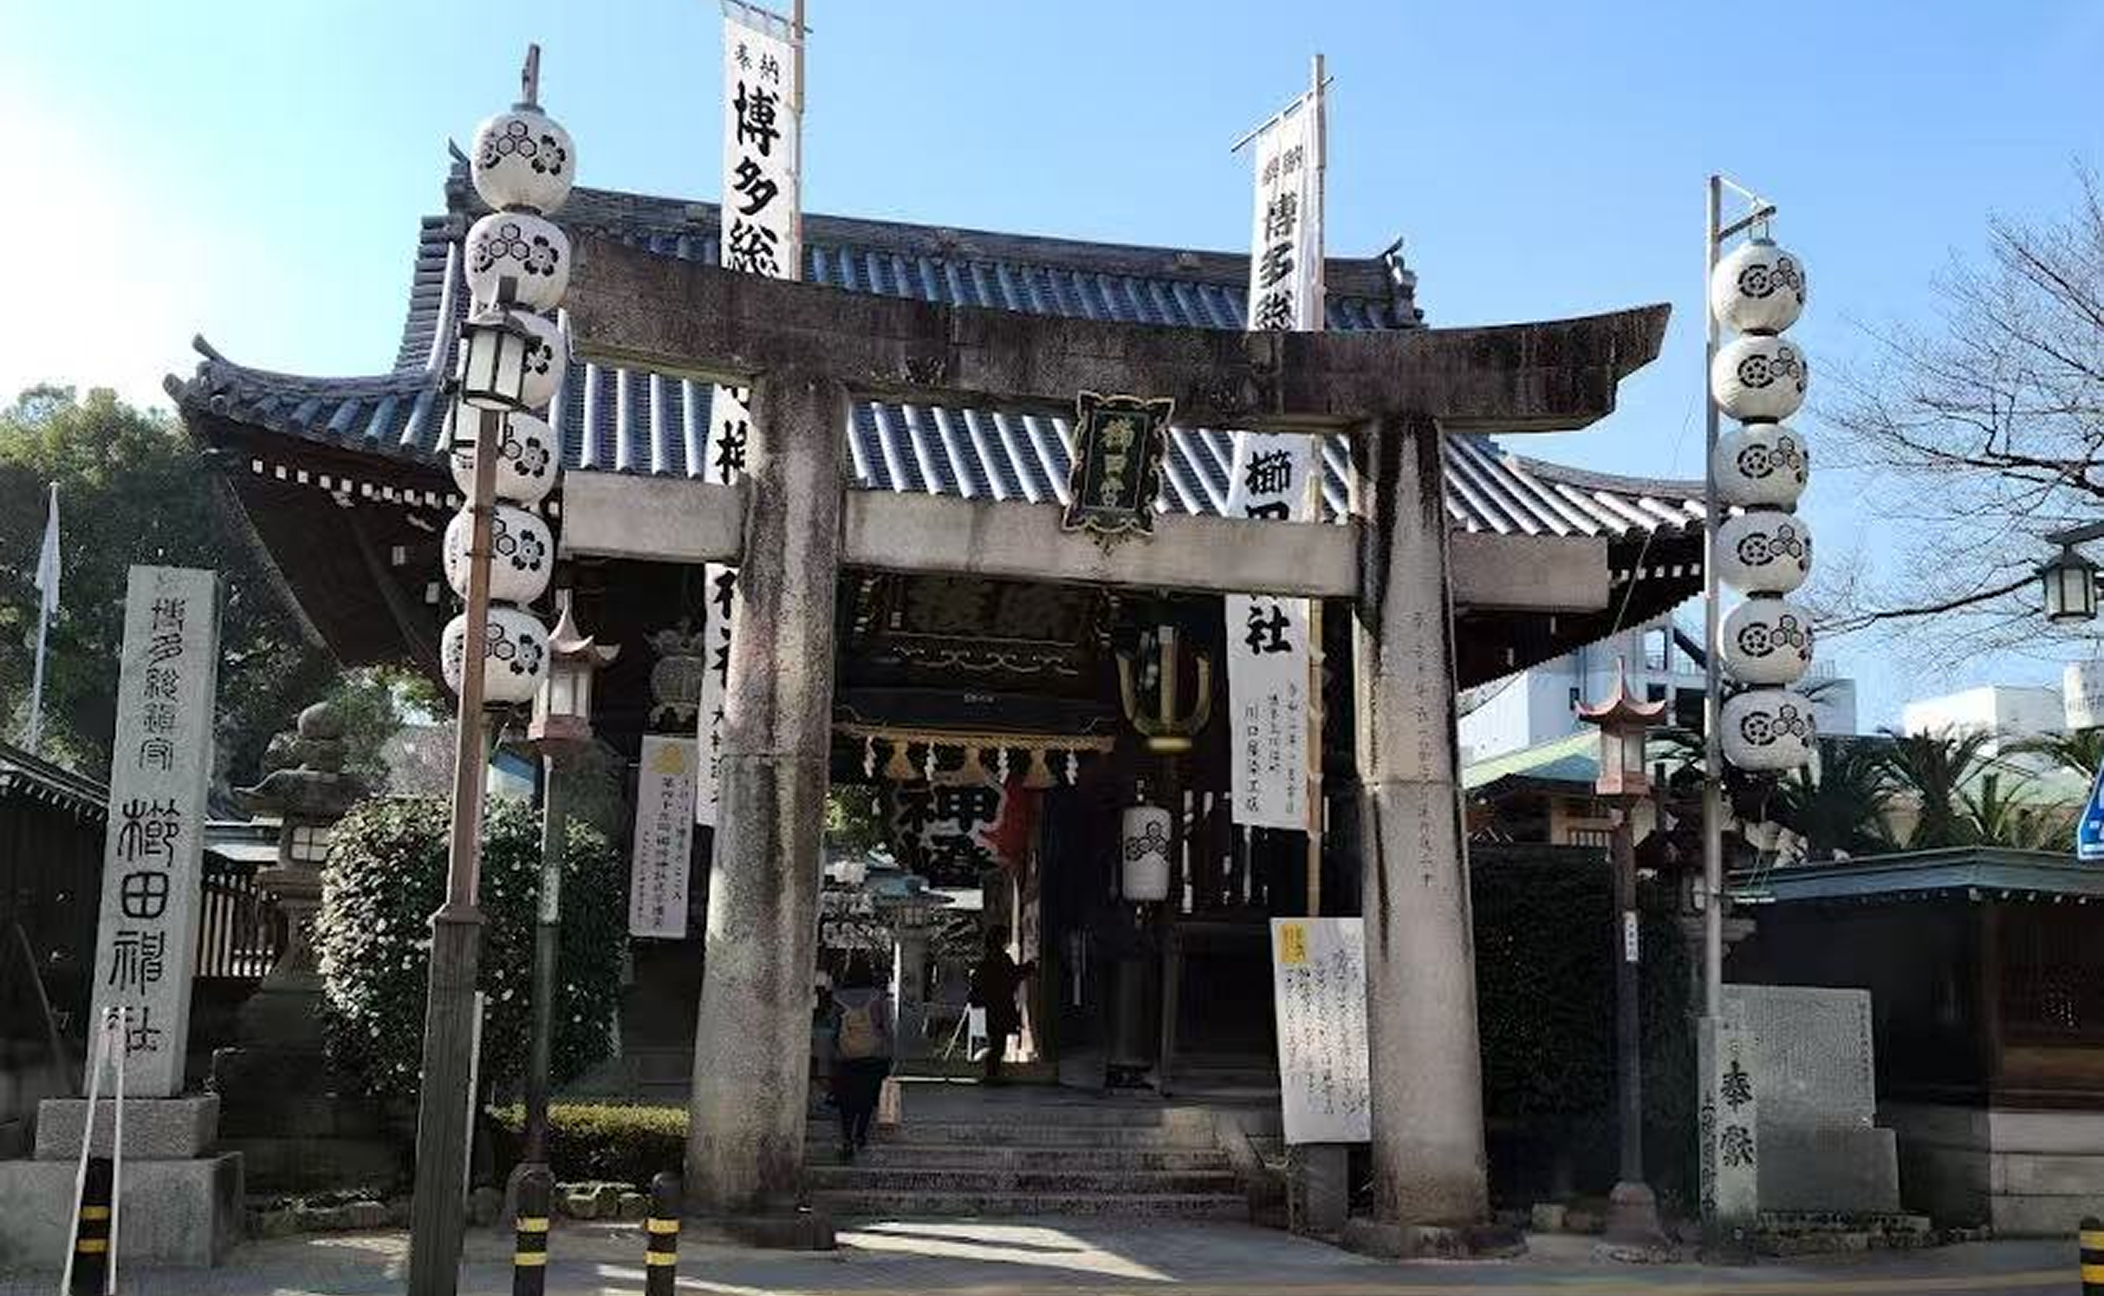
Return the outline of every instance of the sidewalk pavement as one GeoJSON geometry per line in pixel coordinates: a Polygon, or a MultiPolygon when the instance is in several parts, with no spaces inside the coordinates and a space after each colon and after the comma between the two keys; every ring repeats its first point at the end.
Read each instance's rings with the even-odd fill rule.
{"type": "MultiPolygon", "coordinates": [[[[1514,1261],[1389,1263],[1364,1259],[1323,1244],[1243,1225],[1047,1220],[874,1222],[842,1231],[842,1249],[825,1255],[689,1245],[681,1249],[678,1290],[732,1296],[851,1294],[855,1296],[1334,1296],[1433,1296],[1465,1290],[1493,1290],[1503,1296],[1696,1296],[1879,1296],[2066,1293],[2077,1283],[2073,1241],[1987,1243],[1905,1253],[1872,1253],[1717,1269],[1694,1265],[1632,1266],[1594,1259],[1592,1240],[1563,1236],[1534,1237],[1528,1256],[1514,1261]]],[[[353,1296],[401,1292],[407,1257],[407,1234],[391,1231],[323,1235],[248,1243],[220,1270],[122,1269],[120,1290],[127,1296],[353,1296]]],[[[643,1239],[637,1225],[574,1224],[558,1227],[551,1240],[547,1290],[553,1296],[641,1293],[643,1239]]],[[[471,1233],[463,1296],[499,1296],[510,1291],[510,1237],[481,1230],[471,1233]]],[[[0,1276],[0,1296],[50,1296],[55,1274],[0,1276]]]]}

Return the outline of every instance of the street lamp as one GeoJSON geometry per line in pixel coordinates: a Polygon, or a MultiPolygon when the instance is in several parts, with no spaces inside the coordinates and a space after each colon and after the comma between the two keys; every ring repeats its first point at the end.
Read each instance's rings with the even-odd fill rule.
{"type": "Polygon", "coordinates": [[[2042,566],[2038,572],[2043,588],[2045,614],[2048,621],[2057,624],[2091,621],[2097,617],[2096,564],[2085,558],[2070,544],[2064,543],[2058,554],[2042,566]]]}
{"type": "Polygon", "coordinates": [[[518,1174],[547,1173],[547,1122],[552,1080],[552,1042],[563,863],[567,831],[567,778],[562,766],[592,742],[591,706],[594,675],[618,656],[618,647],[601,647],[575,627],[566,590],[556,595],[562,612],[549,641],[551,661],[535,701],[527,736],[543,760],[543,810],[541,858],[533,968],[533,1016],[525,1099],[525,1146],[518,1174]]]}
{"type": "Polygon", "coordinates": [[[1599,728],[1600,746],[1596,793],[1613,805],[1616,823],[1612,836],[1613,888],[1617,920],[1614,940],[1617,1069],[1620,1104],[1620,1173],[1611,1194],[1606,1233],[1611,1242],[1634,1246],[1662,1246],[1665,1241],[1654,1194],[1644,1180],[1642,1141],[1642,1095],[1639,990],[1639,924],[1632,814],[1635,806],[1650,793],[1650,780],[1644,754],[1648,729],[1666,712],[1667,702],[1638,702],[1629,696],[1623,665],[1618,661],[1614,690],[1604,703],[1578,708],[1578,718],[1599,728]]]}

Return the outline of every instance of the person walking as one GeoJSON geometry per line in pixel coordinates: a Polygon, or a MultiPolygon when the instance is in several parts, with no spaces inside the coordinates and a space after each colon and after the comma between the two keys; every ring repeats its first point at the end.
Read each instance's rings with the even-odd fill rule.
{"type": "Polygon", "coordinates": [[[992,1085],[1004,1083],[1001,1067],[1009,1041],[1021,1028],[1021,1016],[1017,1000],[1018,989],[1033,969],[1033,964],[1017,965],[1007,952],[1008,934],[1006,927],[994,926],[986,931],[983,953],[973,972],[968,1003],[984,1010],[987,1027],[987,1050],[982,1060],[982,1083],[992,1085]]]}
{"type": "Polygon", "coordinates": [[[833,994],[832,1035],[832,1087],[841,1127],[841,1155],[844,1162],[852,1162],[859,1151],[867,1147],[883,1084],[891,1069],[893,1027],[887,995],[876,983],[869,961],[858,955],[850,964],[833,994]]]}

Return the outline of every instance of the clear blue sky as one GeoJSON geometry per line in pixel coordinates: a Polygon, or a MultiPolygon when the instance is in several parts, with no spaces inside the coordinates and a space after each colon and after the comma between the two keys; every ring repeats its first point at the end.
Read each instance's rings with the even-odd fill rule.
{"type": "MultiPolygon", "coordinates": [[[[1929,280],[1951,257],[1975,254],[1990,213],[2036,218],[2067,209],[2077,161],[2104,169],[2104,4],[1678,4],[1154,3],[810,0],[807,210],[1226,250],[1246,246],[1249,178],[1227,142],[1298,89],[1317,49],[1333,70],[1328,244],[1335,254],[1370,254],[1401,234],[1431,322],[1455,324],[1563,315],[1666,299],[1677,309],[1665,357],[1625,387],[1624,409],[1596,431],[1527,442],[1524,451],[1613,471],[1699,475],[1702,178],[1720,169],[1761,187],[1783,205],[1776,234],[1809,262],[1813,305],[1797,334],[1828,373],[1866,352],[1865,326],[1923,317],[1929,280]]],[[[713,199],[718,185],[718,9],[710,0],[475,5],[408,0],[131,3],[0,0],[0,110],[9,192],[0,209],[13,307],[0,317],[0,390],[48,377],[158,400],[160,374],[189,369],[195,331],[244,363],[333,375],[380,370],[391,360],[418,216],[438,209],[446,145],[510,99],[524,42],[544,44],[544,100],[578,138],[585,183],[713,199]]],[[[1968,682],[2055,679],[2050,663],[2006,661],[1917,677],[1857,643],[1828,654],[1866,680],[1866,721],[1892,721],[1902,698],[1968,682]]],[[[1877,543],[1844,472],[1818,473],[1808,508],[1826,554],[1877,543]]]]}

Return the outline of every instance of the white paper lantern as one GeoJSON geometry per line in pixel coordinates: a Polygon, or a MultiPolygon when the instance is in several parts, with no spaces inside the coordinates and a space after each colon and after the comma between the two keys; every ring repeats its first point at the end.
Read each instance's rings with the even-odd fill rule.
{"type": "MultiPolygon", "coordinates": [[[[499,416],[498,451],[493,478],[496,499],[529,505],[545,499],[557,481],[560,467],[557,439],[547,422],[532,414],[516,413],[499,416]]],[[[473,423],[461,424],[459,405],[450,408],[443,443],[454,448],[448,457],[453,479],[464,497],[472,493],[475,461],[473,423]]]]}
{"type": "Polygon", "coordinates": [[[470,152],[471,176],[477,192],[493,210],[526,209],[549,215],[559,208],[568,196],[575,174],[574,147],[570,136],[560,125],[533,107],[519,106],[486,119],[478,128],[470,152]]]}
{"type": "Polygon", "coordinates": [[[1802,695],[1785,689],[1753,688],[1731,696],[1722,706],[1720,737],[1724,755],[1736,767],[1751,771],[1784,771],[1808,764],[1814,751],[1816,732],[1813,704],[1802,695]]]}
{"type": "Polygon", "coordinates": [[[2104,660],[2089,659],[2069,663],[2064,667],[2063,692],[2065,727],[2072,732],[2104,726],[2104,660]]]}
{"type": "Polygon", "coordinates": [[[1767,239],[1754,239],[1743,243],[1719,261],[1711,277],[1709,288],[1710,309],[1720,324],[1740,333],[1779,333],[1794,324],[1804,308],[1807,285],[1802,263],[1767,239]]]}
{"type": "MultiPolygon", "coordinates": [[[[523,604],[532,602],[544,594],[552,574],[555,555],[553,538],[547,523],[534,514],[508,504],[494,505],[491,529],[490,596],[493,601],[523,604]]],[[[473,513],[463,508],[449,523],[443,539],[443,564],[448,583],[458,597],[467,598],[473,513]]]]}
{"type": "Polygon", "coordinates": [[[526,409],[545,409],[556,396],[569,359],[567,338],[554,321],[527,311],[513,311],[511,315],[512,322],[535,336],[536,341],[526,358],[521,404],[526,409]]]}
{"type": "Polygon", "coordinates": [[[1812,537],[1807,523],[1793,514],[1769,510],[1753,510],[1726,519],[1717,531],[1715,550],[1719,578],[1730,586],[1747,594],[1788,594],[1803,584],[1812,566],[1812,537]]]}
{"type": "Polygon", "coordinates": [[[1780,421],[1791,417],[1802,405],[1808,381],[1808,365],[1802,352],[1793,344],[1776,336],[1742,335],[1719,349],[1710,369],[1711,394],[1726,416],[1745,422],[1780,421]]]}
{"type": "Polygon", "coordinates": [[[1124,810],[1121,822],[1122,872],[1122,895],[1127,902],[1159,902],[1167,899],[1170,875],[1169,861],[1171,817],[1169,810],[1149,805],[1134,805],[1124,810]]]}
{"type": "Polygon", "coordinates": [[[555,223],[525,211],[500,211],[482,217],[469,230],[464,245],[464,275],[476,303],[520,307],[535,311],[552,309],[560,303],[568,283],[572,254],[567,237],[555,223]]]}
{"type": "MultiPolygon", "coordinates": [[[[494,604],[489,609],[484,675],[485,703],[493,705],[527,703],[533,699],[547,665],[548,641],[546,629],[530,614],[518,608],[494,604]]],[[[464,614],[453,617],[442,634],[441,665],[446,684],[457,694],[461,686],[467,622],[464,614]]]]}
{"type": "Polygon", "coordinates": [[[1803,438],[1786,423],[1755,423],[1741,426],[1719,436],[1712,462],[1719,493],[1727,503],[1742,506],[1792,507],[1807,484],[1810,454],[1803,438]]]}
{"type": "Polygon", "coordinates": [[[1745,599],[1725,620],[1719,632],[1722,659],[1734,678],[1744,683],[1762,685],[1788,685],[1800,679],[1813,661],[1814,637],[1810,615],[1800,606],[1773,596],[1745,599]]]}

